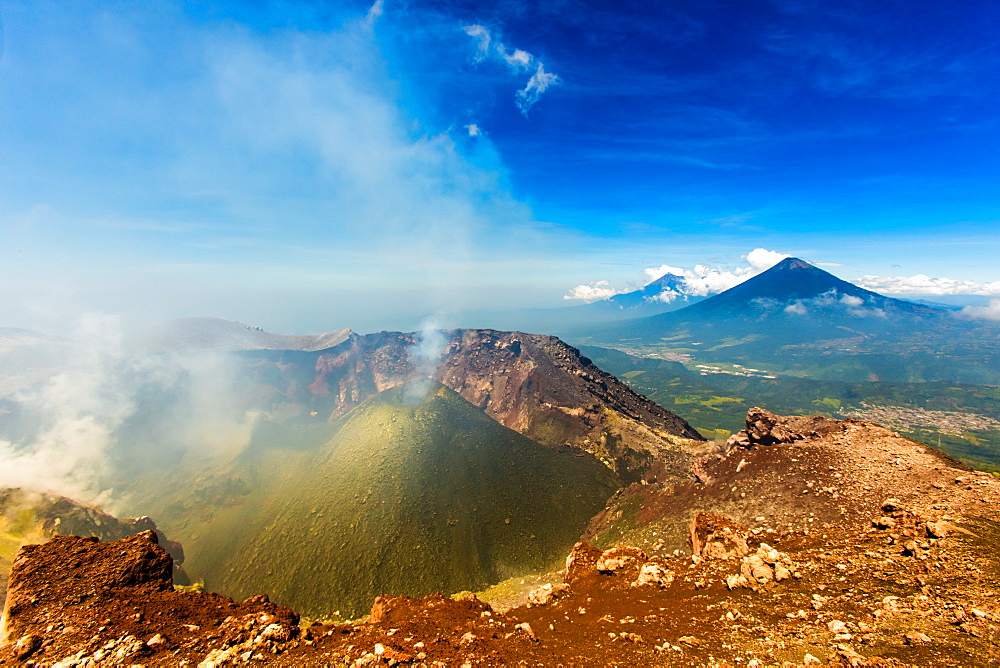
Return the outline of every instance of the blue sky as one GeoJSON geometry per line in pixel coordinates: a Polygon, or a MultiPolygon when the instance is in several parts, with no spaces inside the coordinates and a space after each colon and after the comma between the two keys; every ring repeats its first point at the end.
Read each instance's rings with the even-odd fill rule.
{"type": "Polygon", "coordinates": [[[1000,5],[994,2],[534,2],[269,2],[219,3],[9,0],[1,5],[0,97],[0,324],[52,330],[88,312],[114,313],[135,324],[188,315],[223,316],[289,334],[338,328],[408,328],[423,312],[557,305],[572,287],[601,280],[620,290],[641,283],[649,266],[746,266],[745,255],[759,247],[819,262],[844,279],[926,276],[963,282],[953,292],[1000,281],[1000,5]]]}

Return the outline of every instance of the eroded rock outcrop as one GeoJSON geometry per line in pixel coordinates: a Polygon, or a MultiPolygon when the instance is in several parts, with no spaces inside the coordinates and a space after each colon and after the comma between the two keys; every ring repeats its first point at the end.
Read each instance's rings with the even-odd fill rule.
{"type": "MultiPolygon", "coordinates": [[[[109,514],[96,507],[78,502],[62,496],[19,488],[0,488],[0,532],[6,543],[4,551],[12,557],[15,550],[24,545],[44,543],[55,536],[93,536],[103,541],[117,540],[146,531],[154,531],[157,535],[159,544],[164,547],[173,559],[174,580],[181,584],[187,584],[187,577],[181,568],[185,553],[180,543],[168,540],[149,517],[119,518],[109,514]]],[[[0,607],[3,603],[11,563],[8,557],[0,552],[0,607]]]]}
{"type": "Polygon", "coordinates": [[[821,436],[840,429],[843,421],[817,416],[779,416],[764,409],[755,407],[749,410],[745,419],[745,429],[731,436],[727,441],[727,448],[739,447],[748,448],[758,445],[770,445],[788,443],[821,436]]]}
{"type": "Polygon", "coordinates": [[[723,516],[715,515],[699,511],[692,521],[689,533],[689,543],[693,555],[705,559],[727,559],[745,557],[750,551],[747,542],[750,532],[748,528],[723,516]]]}
{"type": "Polygon", "coordinates": [[[740,564],[740,573],[725,577],[727,588],[732,589],[743,587],[755,589],[760,585],[765,585],[772,582],[780,582],[794,576],[796,566],[787,554],[781,552],[765,543],[760,543],[756,553],[743,557],[740,564]]]}
{"type": "Polygon", "coordinates": [[[596,564],[604,552],[601,548],[591,545],[583,541],[576,543],[567,558],[565,568],[565,582],[571,584],[577,580],[596,573],[596,564]]]}
{"type": "Polygon", "coordinates": [[[527,605],[534,606],[548,605],[568,592],[571,587],[563,582],[559,584],[545,584],[529,592],[527,598],[527,605]]]}
{"type": "Polygon", "coordinates": [[[636,565],[645,561],[646,557],[645,553],[641,550],[637,548],[624,546],[618,546],[603,551],[595,564],[596,570],[602,573],[612,573],[636,565]]]}

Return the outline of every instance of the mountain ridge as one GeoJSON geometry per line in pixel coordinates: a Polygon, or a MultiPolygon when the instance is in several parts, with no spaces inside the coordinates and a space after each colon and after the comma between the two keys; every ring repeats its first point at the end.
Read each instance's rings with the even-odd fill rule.
{"type": "Polygon", "coordinates": [[[222,349],[227,350],[289,350],[316,351],[332,347],[346,340],[353,333],[347,328],[314,335],[286,335],[267,332],[259,327],[219,318],[205,317],[190,317],[169,321],[158,326],[126,337],[124,344],[131,352],[171,352],[222,349]]]}
{"type": "Polygon", "coordinates": [[[598,368],[575,348],[555,337],[517,332],[460,329],[439,331],[428,361],[413,357],[424,343],[419,333],[384,332],[364,335],[350,334],[344,342],[323,351],[248,351],[241,354],[257,378],[271,378],[273,392],[333,421],[376,393],[419,377],[429,377],[453,389],[496,421],[544,445],[555,447],[569,444],[595,454],[627,483],[647,475],[687,477],[691,456],[699,450],[703,437],[682,419],[627,387],[622,381],[598,368]]]}

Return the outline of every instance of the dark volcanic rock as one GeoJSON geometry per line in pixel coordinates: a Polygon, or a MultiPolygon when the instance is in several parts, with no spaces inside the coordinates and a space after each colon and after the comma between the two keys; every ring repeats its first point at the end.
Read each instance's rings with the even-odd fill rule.
{"type": "Polygon", "coordinates": [[[613,376],[600,370],[574,348],[554,337],[484,330],[455,331],[438,374],[440,380],[503,424],[544,445],[556,446],[568,443],[594,453],[628,482],[641,476],[657,459],[667,462],[668,473],[686,478],[690,459],[681,452],[680,439],[702,440],[702,436],[682,419],[633,391],[613,376]]]}

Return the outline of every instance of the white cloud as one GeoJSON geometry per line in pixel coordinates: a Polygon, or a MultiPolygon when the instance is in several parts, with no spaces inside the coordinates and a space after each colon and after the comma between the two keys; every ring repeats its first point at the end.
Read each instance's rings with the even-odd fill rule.
{"type": "Polygon", "coordinates": [[[464,126],[468,133],[468,136],[472,137],[476,137],[481,136],[482,132],[480,128],[477,124],[474,123],[464,126]]]}
{"type": "MultiPolygon", "coordinates": [[[[836,289],[832,289],[827,292],[812,298],[798,299],[784,307],[784,312],[796,315],[806,315],[812,308],[835,309],[844,309],[850,315],[856,317],[886,317],[886,313],[882,309],[875,307],[865,307],[866,301],[858,296],[839,293],[836,289]]],[[[779,304],[773,300],[767,300],[767,304],[773,306],[779,304]]]]}
{"type": "Polygon", "coordinates": [[[786,254],[761,248],[756,248],[743,257],[750,266],[727,269],[698,264],[692,270],[666,265],[644,269],[644,273],[649,279],[648,283],[668,273],[683,277],[683,294],[691,296],[705,296],[725,291],[768,269],[789,256],[786,254]]]}
{"type": "Polygon", "coordinates": [[[960,313],[965,316],[976,319],[1000,321],[1000,299],[990,299],[988,306],[966,306],[960,313]]]}
{"type": "Polygon", "coordinates": [[[989,283],[978,283],[971,281],[956,279],[931,277],[924,274],[919,274],[909,277],[885,277],[866,275],[857,280],[856,284],[867,289],[886,294],[956,295],[1000,295],[1000,281],[989,283]]]}
{"type": "Polygon", "coordinates": [[[840,302],[848,306],[852,307],[856,307],[861,306],[865,301],[859,297],[851,295],[844,295],[840,297],[840,302]]]}
{"type": "MultiPolygon", "coordinates": [[[[789,255],[761,248],[756,248],[743,257],[748,266],[729,269],[698,264],[692,270],[666,264],[644,269],[645,281],[646,285],[668,274],[682,277],[682,282],[678,289],[665,291],[651,298],[668,303],[680,297],[695,296],[706,296],[727,290],[768,269],[789,255]]],[[[564,299],[583,299],[589,301],[604,299],[630,290],[614,290],[607,281],[600,281],[586,285],[577,286],[564,299]]]]}
{"type": "Polygon", "coordinates": [[[525,51],[517,49],[514,52],[509,54],[504,51],[500,55],[512,68],[519,69],[525,69],[531,66],[532,59],[532,55],[525,51]]]}
{"type": "Polygon", "coordinates": [[[784,312],[799,315],[804,315],[807,313],[807,309],[805,305],[800,302],[802,301],[797,301],[792,303],[785,307],[784,312]]]}
{"type": "Polygon", "coordinates": [[[669,304],[673,302],[684,295],[671,288],[667,288],[662,291],[656,296],[652,297],[650,301],[658,301],[669,304]]]}
{"type": "Polygon", "coordinates": [[[647,284],[660,278],[668,274],[679,276],[684,276],[686,271],[682,268],[664,264],[658,267],[645,268],[644,272],[647,277],[647,284]]]}
{"type": "Polygon", "coordinates": [[[583,285],[578,285],[562,298],[568,300],[581,300],[589,302],[610,298],[620,292],[610,287],[609,281],[602,280],[583,285]]]}
{"type": "Polygon", "coordinates": [[[786,254],[761,248],[756,248],[744,257],[750,265],[752,269],[758,273],[768,269],[789,256],[786,254]]]}
{"type": "Polygon", "coordinates": [[[523,114],[527,115],[528,111],[535,105],[544,91],[551,85],[558,83],[559,79],[557,75],[550,73],[544,71],[543,64],[539,63],[536,71],[525,87],[517,93],[517,103],[523,114]]]}
{"type": "Polygon", "coordinates": [[[559,78],[556,74],[545,71],[543,63],[530,53],[522,49],[509,50],[500,39],[495,39],[489,29],[479,24],[474,24],[463,27],[466,34],[476,40],[476,49],[475,62],[481,62],[489,58],[505,63],[512,72],[520,73],[535,66],[535,71],[524,87],[516,93],[515,100],[518,107],[525,116],[538,101],[543,93],[551,86],[559,82],[559,78]]]}
{"type": "Polygon", "coordinates": [[[477,62],[484,60],[489,55],[492,38],[488,29],[481,25],[470,25],[464,27],[464,31],[471,37],[477,41],[477,54],[476,58],[477,62]]]}

